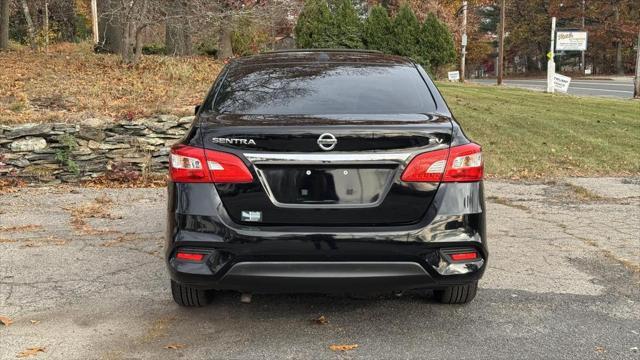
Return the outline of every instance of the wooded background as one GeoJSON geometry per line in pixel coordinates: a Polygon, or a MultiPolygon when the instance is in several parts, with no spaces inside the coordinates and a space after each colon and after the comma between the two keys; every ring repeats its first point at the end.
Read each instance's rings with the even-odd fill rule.
{"type": "MultiPolygon", "coordinates": [[[[297,46],[314,47],[374,48],[387,52],[409,55],[424,63],[431,63],[436,70],[455,64],[460,52],[461,22],[460,11],[462,0],[308,0],[305,5],[304,0],[97,0],[99,40],[95,50],[120,54],[125,64],[137,63],[143,54],[188,55],[201,54],[224,58],[255,53],[263,50],[292,46],[298,19],[308,22],[320,6],[319,16],[325,18],[321,37],[311,41],[308,35],[297,36],[297,46]],[[422,44],[423,50],[415,49],[415,37],[424,38],[425,27],[429,28],[429,34],[440,33],[427,45],[422,44]],[[445,52],[441,59],[436,59],[429,49],[449,48],[447,37],[451,38],[455,55],[445,52]],[[305,7],[307,14],[300,15],[305,7]]],[[[634,45],[640,26],[640,0],[507,0],[506,5],[505,67],[510,74],[540,73],[545,70],[548,47],[551,15],[558,17],[558,28],[583,29],[589,32],[589,43],[585,62],[595,74],[631,73],[635,65],[634,45]]],[[[9,49],[12,44],[27,45],[40,50],[53,42],[81,42],[92,38],[91,0],[0,0],[0,49],[9,49]]],[[[495,65],[499,2],[483,0],[469,0],[467,74],[481,76],[494,71],[495,65]]],[[[556,60],[565,72],[582,70],[579,52],[558,53],[556,60]]]]}

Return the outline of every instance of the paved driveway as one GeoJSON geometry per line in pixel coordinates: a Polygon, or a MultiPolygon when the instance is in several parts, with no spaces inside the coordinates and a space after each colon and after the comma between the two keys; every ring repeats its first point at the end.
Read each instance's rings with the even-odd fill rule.
{"type": "Polygon", "coordinates": [[[181,309],[171,301],[167,277],[161,256],[164,224],[164,189],[23,188],[0,195],[0,314],[12,318],[13,325],[0,327],[0,359],[13,358],[26,348],[42,348],[35,358],[75,359],[174,358],[434,358],[551,359],[580,358],[639,359],[640,355],[640,179],[571,179],[545,184],[487,182],[489,231],[491,251],[489,266],[475,302],[465,306],[445,306],[419,294],[358,299],[318,295],[255,295],[251,304],[239,303],[239,293],[221,293],[210,307],[199,309],[181,309]],[[354,351],[334,352],[329,346],[358,344],[354,351]],[[329,322],[319,325],[311,320],[322,315],[329,322]]]}
{"type": "MultiPolygon", "coordinates": [[[[568,92],[569,94],[583,96],[590,96],[609,97],[630,99],[633,98],[633,80],[628,78],[623,78],[618,80],[572,80],[568,92]]],[[[542,91],[546,91],[546,79],[515,79],[503,81],[506,86],[518,87],[542,91]]],[[[469,81],[489,85],[496,85],[496,79],[472,79],[469,81]]]]}

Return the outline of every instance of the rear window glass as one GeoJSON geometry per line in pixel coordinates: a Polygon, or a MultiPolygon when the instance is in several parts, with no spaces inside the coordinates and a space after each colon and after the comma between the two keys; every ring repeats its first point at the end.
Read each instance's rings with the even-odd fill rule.
{"type": "Polygon", "coordinates": [[[428,113],[436,110],[436,106],[427,86],[415,67],[392,65],[362,65],[346,64],[296,65],[243,68],[242,67],[231,70],[224,81],[216,98],[214,109],[218,113],[241,114],[291,115],[348,114],[371,114],[428,113]]]}

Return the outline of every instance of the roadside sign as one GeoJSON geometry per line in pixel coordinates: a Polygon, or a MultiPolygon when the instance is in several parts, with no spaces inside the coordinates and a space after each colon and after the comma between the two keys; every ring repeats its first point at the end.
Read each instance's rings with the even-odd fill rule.
{"type": "Polygon", "coordinates": [[[458,71],[452,71],[448,72],[448,80],[451,81],[459,81],[460,77],[460,72],[458,71]]]}
{"type": "Polygon", "coordinates": [[[468,39],[467,34],[463,34],[462,36],[461,43],[462,46],[467,46],[468,42],[468,39]]]}
{"type": "Polygon", "coordinates": [[[551,51],[547,53],[547,57],[549,61],[550,60],[552,59],[554,54],[553,54],[551,51]]]}
{"type": "Polygon", "coordinates": [[[566,93],[568,90],[571,80],[571,78],[560,74],[555,73],[553,78],[554,86],[555,91],[566,93]]]}
{"type": "Polygon", "coordinates": [[[587,47],[587,32],[579,31],[558,31],[556,38],[556,50],[561,51],[586,51],[587,47]]]}

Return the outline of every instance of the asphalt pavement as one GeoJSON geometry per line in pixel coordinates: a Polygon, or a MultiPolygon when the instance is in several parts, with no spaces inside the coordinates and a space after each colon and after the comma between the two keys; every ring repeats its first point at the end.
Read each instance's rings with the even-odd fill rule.
{"type": "Polygon", "coordinates": [[[0,325],[0,360],[33,353],[32,359],[355,359],[640,359],[640,178],[573,178],[544,183],[486,181],[489,249],[492,253],[476,299],[468,305],[440,305],[428,294],[408,293],[401,297],[386,295],[358,298],[309,294],[287,295],[255,295],[249,304],[241,303],[238,292],[219,293],[211,306],[197,309],[181,308],[171,300],[168,277],[162,257],[165,220],[165,189],[99,189],[59,186],[0,190],[0,315],[13,320],[11,326],[0,325]],[[351,351],[334,351],[330,345],[350,345],[351,351]],[[325,321],[312,321],[323,315],[325,321]]]}
{"type": "MultiPolygon", "coordinates": [[[[572,95],[623,98],[629,99],[633,97],[633,79],[626,77],[617,79],[605,80],[580,80],[572,79],[569,88],[568,93],[572,95]]],[[[541,91],[546,91],[546,79],[508,79],[504,81],[504,85],[509,86],[541,91]]],[[[496,85],[496,79],[471,79],[468,81],[482,84],[491,85],[496,85]]]]}

